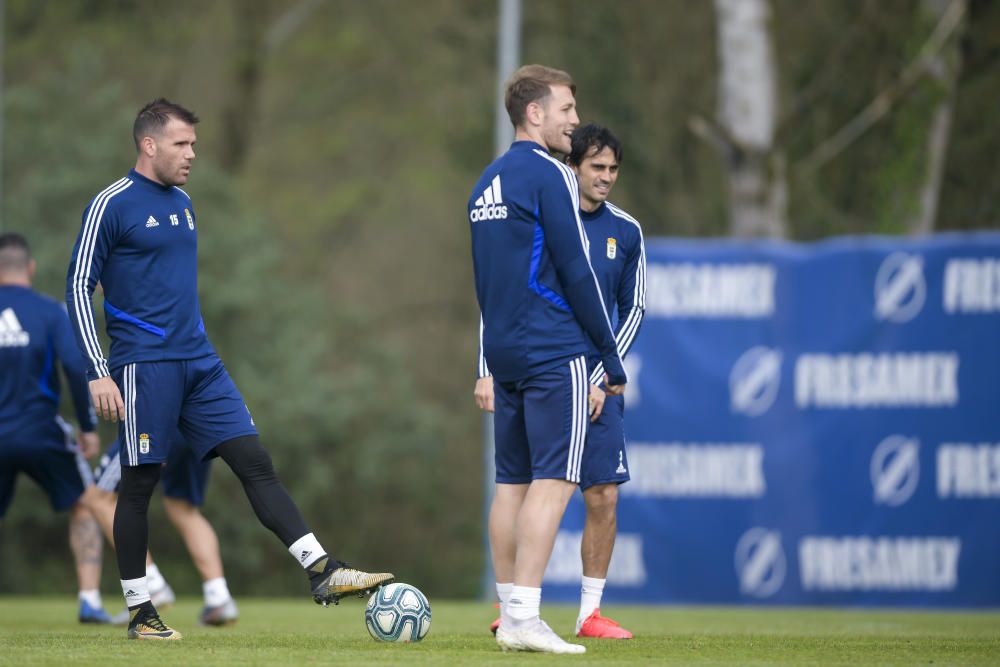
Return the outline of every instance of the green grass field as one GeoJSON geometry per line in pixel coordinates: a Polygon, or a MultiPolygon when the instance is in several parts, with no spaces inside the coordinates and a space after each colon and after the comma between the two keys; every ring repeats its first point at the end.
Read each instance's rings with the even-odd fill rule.
{"type": "MultiPolygon", "coordinates": [[[[250,598],[240,599],[241,619],[237,625],[223,629],[195,627],[198,604],[192,597],[163,612],[163,618],[186,635],[184,641],[167,643],[127,641],[123,628],[81,626],[75,622],[76,606],[71,599],[0,597],[0,665],[129,665],[133,667],[237,664],[246,665],[412,664],[428,665],[533,663],[558,661],[578,664],[779,665],[1000,665],[1000,613],[936,613],[900,611],[683,607],[608,607],[604,610],[636,633],[636,639],[626,642],[584,640],[588,650],[584,656],[556,656],[501,653],[486,629],[495,611],[490,604],[434,601],[432,632],[422,643],[410,645],[378,644],[370,639],[364,627],[362,601],[353,599],[325,610],[306,600],[250,598]]],[[[556,631],[568,638],[576,608],[543,605],[543,614],[556,631]]]]}

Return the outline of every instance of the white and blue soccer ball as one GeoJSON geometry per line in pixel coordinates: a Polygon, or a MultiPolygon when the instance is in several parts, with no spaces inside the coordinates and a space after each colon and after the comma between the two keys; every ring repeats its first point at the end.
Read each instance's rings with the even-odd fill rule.
{"type": "Polygon", "coordinates": [[[378,589],[369,599],[365,612],[365,620],[368,631],[375,640],[389,642],[416,642],[422,640],[428,633],[431,623],[431,610],[428,600],[420,590],[413,586],[403,583],[392,583],[378,589]]]}

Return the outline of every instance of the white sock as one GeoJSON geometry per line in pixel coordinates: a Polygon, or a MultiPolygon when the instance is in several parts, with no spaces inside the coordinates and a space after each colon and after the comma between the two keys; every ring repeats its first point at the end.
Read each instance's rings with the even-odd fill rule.
{"type": "Polygon", "coordinates": [[[88,589],[86,590],[80,589],[78,596],[79,601],[85,601],[91,608],[98,609],[104,608],[101,595],[99,589],[88,589]]]}
{"type": "Polygon", "coordinates": [[[295,558],[304,569],[308,569],[314,563],[327,554],[316,538],[313,533],[308,533],[294,542],[288,549],[289,553],[295,558]]]}
{"type": "Polygon", "coordinates": [[[120,580],[127,607],[131,609],[141,604],[150,600],[147,584],[147,577],[143,577],[129,580],[120,580]]]}
{"type": "Polygon", "coordinates": [[[590,578],[583,575],[581,590],[581,604],[578,619],[578,624],[587,618],[594,610],[599,609],[606,581],[606,579],[590,578]]]}
{"type": "Polygon", "coordinates": [[[166,581],[155,563],[149,563],[146,568],[146,580],[149,591],[158,591],[166,586],[166,581]]]}
{"type": "Polygon", "coordinates": [[[509,599],[513,587],[513,583],[498,583],[496,585],[496,590],[500,604],[501,616],[505,612],[506,606],[509,599]]]}
{"type": "Polygon", "coordinates": [[[502,623],[506,623],[509,619],[513,627],[524,624],[539,617],[540,611],[541,588],[513,585],[506,609],[502,623]]]}
{"type": "Polygon", "coordinates": [[[216,607],[224,604],[229,601],[232,597],[228,588],[226,580],[223,576],[203,582],[203,589],[205,604],[208,607],[216,607]]]}

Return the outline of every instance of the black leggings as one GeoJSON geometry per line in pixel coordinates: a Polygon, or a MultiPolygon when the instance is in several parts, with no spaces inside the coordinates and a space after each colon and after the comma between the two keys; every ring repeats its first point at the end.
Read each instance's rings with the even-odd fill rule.
{"type": "Polygon", "coordinates": [[[287,491],[278,479],[270,456],[262,446],[257,435],[248,435],[229,440],[217,446],[216,451],[229,466],[240,480],[255,513],[262,524],[276,534],[286,547],[310,532],[299,510],[287,491]]]}
{"type": "MultiPolygon", "coordinates": [[[[232,439],[217,446],[216,451],[230,467],[240,480],[256,515],[263,525],[276,534],[286,547],[310,532],[296,505],[278,479],[269,455],[260,444],[258,435],[251,435],[232,439]]],[[[121,579],[135,579],[145,576],[145,560],[148,547],[148,508],[151,495],[160,477],[161,464],[144,464],[136,466],[123,466],[117,507],[114,522],[114,534],[119,571],[121,579]]]]}
{"type": "Polygon", "coordinates": [[[134,466],[122,466],[118,500],[114,518],[113,531],[116,548],[116,555],[121,580],[126,580],[144,577],[146,573],[146,554],[148,546],[148,524],[147,513],[150,497],[160,477],[161,464],[156,463],[134,466]]]}

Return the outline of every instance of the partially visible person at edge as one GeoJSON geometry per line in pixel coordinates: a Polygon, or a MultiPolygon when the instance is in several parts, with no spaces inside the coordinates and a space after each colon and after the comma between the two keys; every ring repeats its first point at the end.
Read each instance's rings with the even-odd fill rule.
{"type": "Polygon", "coordinates": [[[0,367],[3,371],[0,375],[0,521],[4,516],[13,498],[17,476],[22,473],[32,478],[46,493],[53,509],[58,512],[69,510],[69,539],[79,586],[79,622],[109,624],[113,620],[104,609],[99,589],[103,544],[97,524],[80,499],[93,480],[85,459],[97,455],[100,445],[87,387],[85,364],[74,342],[69,319],[64,305],[33,290],[32,283],[36,268],[27,240],[18,233],[0,234],[0,367]],[[65,373],[73,400],[79,431],[74,439],[72,427],[59,418],[60,386],[58,371],[60,365],[65,373]]]}

